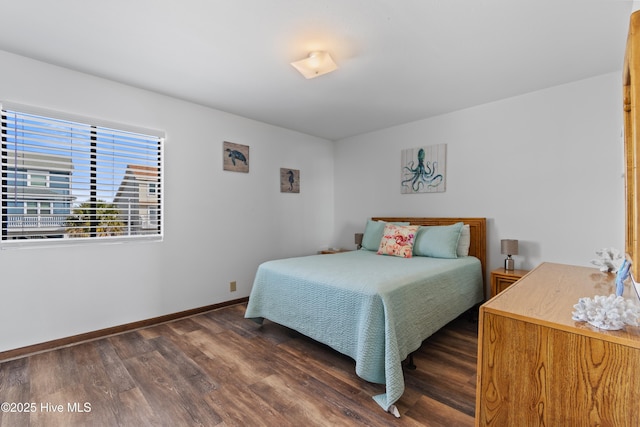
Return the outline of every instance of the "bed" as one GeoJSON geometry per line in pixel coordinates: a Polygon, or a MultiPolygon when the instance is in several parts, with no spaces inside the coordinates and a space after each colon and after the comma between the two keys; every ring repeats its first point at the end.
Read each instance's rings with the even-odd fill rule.
{"type": "Polygon", "coordinates": [[[293,329],[354,359],[356,374],[365,380],[387,386],[384,394],[372,396],[383,409],[400,416],[395,404],[405,391],[402,361],[419,348],[424,340],[458,316],[482,301],[485,294],[486,218],[440,218],[374,217],[367,221],[362,249],[328,255],[314,255],[263,262],[258,268],[245,315],[260,324],[266,319],[293,329]],[[399,234],[413,238],[410,256],[403,241],[399,234]],[[387,243],[395,249],[381,249],[387,243]],[[375,247],[386,254],[379,254],[375,247]],[[455,250],[451,247],[455,238],[455,250]]]}

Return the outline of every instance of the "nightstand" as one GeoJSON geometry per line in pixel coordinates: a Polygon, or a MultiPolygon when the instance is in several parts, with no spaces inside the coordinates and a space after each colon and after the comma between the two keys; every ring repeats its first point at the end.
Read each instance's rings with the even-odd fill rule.
{"type": "Polygon", "coordinates": [[[336,249],[330,248],[330,249],[319,251],[319,254],[334,254],[338,253],[352,251],[349,249],[336,249]]]}
{"type": "Polygon", "coordinates": [[[506,270],[503,268],[499,268],[491,271],[491,293],[490,298],[492,298],[498,294],[517,281],[530,271],[528,270],[506,270]]]}

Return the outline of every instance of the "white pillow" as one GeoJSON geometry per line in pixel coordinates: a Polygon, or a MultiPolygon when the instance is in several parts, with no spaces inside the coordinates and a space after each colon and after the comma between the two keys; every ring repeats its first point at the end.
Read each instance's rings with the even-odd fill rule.
{"type": "Polygon", "coordinates": [[[470,244],[470,227],[468,224],[464,224],[462,228],[461,227],[460,237],[458,241],[457,250],[457,257],[464,257],[468,256],[469,252],[470,244]]]}

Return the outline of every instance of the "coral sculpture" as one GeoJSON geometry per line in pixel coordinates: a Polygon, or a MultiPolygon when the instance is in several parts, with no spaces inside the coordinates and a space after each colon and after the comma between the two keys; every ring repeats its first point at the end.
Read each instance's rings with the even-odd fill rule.
{"type": "Polygon", "coordinates": [[[617,272],[622,264],[624,259],[621,253],[617,249],[613,248],[604,248],[595,252],[598,258],[591,261],[591,263],[599,267],[600,271],[605,272],[617,272]]]}
{"type": "Polygon", "coordinates": [[[574,305],[575,310],[572,314],[573,320],[580,321],[585,321],[594,326],[600,329],[607,330],[618,330],[623,328],[625,324],[634,326],[638,326],[640,318],[640,308],[632,301],[612,294],[608,296],[599,295],[592,298],[586,297],[580,298],[578,304],[574,305]]]}

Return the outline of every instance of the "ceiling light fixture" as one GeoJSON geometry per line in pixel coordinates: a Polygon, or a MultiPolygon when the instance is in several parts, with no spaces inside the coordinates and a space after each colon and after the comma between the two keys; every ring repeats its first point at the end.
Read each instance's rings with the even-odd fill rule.
{"type": "Polygon", "coordinates": [[[307,58],[291,63],[291,65],[297,69],[307,80],[333,71],[338,68],[336,64],[328,53],[324,51],[315,51],[310,53],[307,58]]]}

